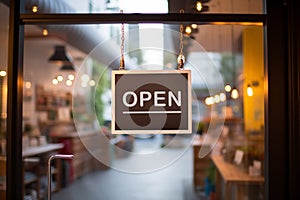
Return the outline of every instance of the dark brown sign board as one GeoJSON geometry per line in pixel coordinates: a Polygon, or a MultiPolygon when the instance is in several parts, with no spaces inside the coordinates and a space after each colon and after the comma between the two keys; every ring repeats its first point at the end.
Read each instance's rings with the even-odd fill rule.
{"type": "Polygon", "coordinates": [[[191,75],[191,70],[114,70],[112,74],[112,134],[188,134],[192,133],[192,116],[191,75]]]}

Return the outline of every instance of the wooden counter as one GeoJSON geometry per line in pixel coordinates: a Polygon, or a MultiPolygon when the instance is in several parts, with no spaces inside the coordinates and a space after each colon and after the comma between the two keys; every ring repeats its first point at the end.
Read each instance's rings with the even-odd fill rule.
{"type": "Polygon", "coordinates": [[[239,168],[231,163],[225,162],[222,156],[211,156],[211,158],[217,169],[216,180],[216,199],[228,199],[232,199],[232,194],[236,194],[235,199],[244,199],[245,192],[244,190],[245,186],[254,185],[258,185],[263,186],[264,182],[264,177],[262,176],[251,176],[244,172],[239,168]],[[236,185],[236,192],[232,192],[232,187],[236,185]],[[223,182],[224,184],[224,190],[225,194],[223,194],[222,185],[223,182]],[[225,196],[225,198],[222,198],[222,196],[225,196]]]}

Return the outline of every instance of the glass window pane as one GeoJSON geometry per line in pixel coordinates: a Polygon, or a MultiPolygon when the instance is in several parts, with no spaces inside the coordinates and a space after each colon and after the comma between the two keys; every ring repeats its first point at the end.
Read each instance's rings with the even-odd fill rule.
{"type": "Polygon", "coordinates": [[[186,13],[197,13],[201,14],[210,13],[233,13],[256,14],[260,14],[264,13],[263,0],[198,0],[191,0],[187,1],[183,0],[146,0],[142,1],[138,0],[77,0],[70,1],[66,0],[54,0],[50,1],[44,0],[24,0],[25,4],[25,13],[120,13],[120,9],[127,13],[179,13],[180,9],[184,9],[186,13]]]}
{"type": "MultiPolygon", "coordinates": [[[[157,185],[146,194],[151,199],[170,197],[174,199],[187,195],[191,197],[215,195],[223,198],[229,194],[232,198],[263,199],[264,187],[263,163],[264,159],[264,66],[263,26],[223,25],[185,25],[183,29],[183,53],[186,59],[184,67],[192,72],[193,118],[193,135],[112,135],[110,131],[111,113],[111,70],[119,68],[121,44],[121,24],[108,25],[25,25],[24,66],[24,136],[23,147],[28,148],[61,142],[64,146],[61,152],[67,154],[72,153],[80,156],[71,161],[63,161],[61,171],[64,176],[54,176],[57,192],[53,193],[53,199],[81,199],[87,196],[92,199],[103,197],[114,199],[129,199],[144,197],[150,181],[157,185]],[[70,61],[53,62],[54,53],[62,50],[70,61]],[[130,184],[137,180],[140,185],[130,184]],[[105,185],[101,183],[105,176],[105,185]],[[43,34],[45,28],[48,34],[43,34]]],[[[180,25],[168,24],[124,24],[124,43],[125,65],[127,69],[155,70],[170,70],[178,68],[177,58],[180,51],[180,25]]]]}

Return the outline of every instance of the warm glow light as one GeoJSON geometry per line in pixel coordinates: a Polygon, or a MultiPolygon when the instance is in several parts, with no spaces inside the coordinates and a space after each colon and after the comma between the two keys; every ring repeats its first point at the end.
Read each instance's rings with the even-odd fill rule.
{"type": "Polygon", "coordinates": [[[44,35],[42,36],[47,36],[48,34],[48,30],[47,29],[43,29],[42,34],[44,35]]]}
{"type": "Polygon", "coordinates": [[[75,78],[76,77],[72,74],[69,74],[68,77],[69,80],[73,81],[75,78]]]}
{"type": "Polygon", "coordinates": [[[57,79],[59,82],[63,81],[63,76],[59,75],[58,77],[57,75],[57,79]]]}
{"type": "Polygon", "coordinates": [[[231,96],[233,99],[237,99],[239,96],[238,90],[234,88],[232,91],[231,96]]]}
{"type": "Polygon", "coordinates": [[[34,13],[38,12],[38,6],[33,6],[32,9],[33,14],[34,13]]]}
{"type": "Polygon", "coordinates": [[[196,4],[196,7],[197,11],[201,12],[199,11],[201,11],[203,7],[201,2],[199,0],[196,4]]]}
{"type": "Polygon", "coordinates": [[[91,85],[89,86],[95,86],[95,81],[94,80],[90,80],[89,84],[91,85]]]}
{"type": "Polygon", "coordinates": [[[219,103],[220,101],[220,97],[217,93],[214,97],[214,101],[215,103],[219,103]]]}
{"type": "Polygon", "coordinates": [[[253,90],[251,86],[249,84],[247,87],[247,95],[249,96],[253,96],[253,90]]]}
{"type": "Polygon", "coordinates": [[[81,78],[82,81],[84,82],[88,82],[90,78],[89,75],[85,74],[83,74],[81,78]]]}
{"type": "Polygon", "coordinates": [[[194,29],[197,29],[197,24],[193,24],[190,26],[194,29]]]}
{"type": "Polygon", "coordinates": [[[226,101],[226,95],[224,93],[220,93],[219,97],[220,95],[220,101],[222,102],[226,101]]]}
{"type": "Polygon", "coordinates": [[[52,82],[52,84],[56,85],[60,82],[56,79],[53,79],[52,82]]]}
{"type": "Polygon", "coordinates": [[[214,103],[214,98],[212,97],[208,97],[205,99],[205,103],[208,105],[213,105],[214,103]]]}
{"type": "Polygon", "coordinates": [[[232,88],[231,87],[230,85],[226,85],[225,87],[225,91],[228,92],[230,92],[232,88]]]}
{"type": "Polygon", "coordinates": [[[31,82],[27,81],[26,83],[25,81],[25,87],[26,89],[30,89],[31,87],[31,82]]]}
{"type": "Polygon", "coordinates": [[[7,75],[7,72],[2,70],[1,72],[0,70],[0,76],[2,76],[3,77],[7,75]]]}
{"type": "Polygon", "coordinates": [[[186,34],[191,34],[192,30],[190,26],[187,26],[185,29],[186,34]]]}
{"type": "Polygon", "coordinates": [[[71,80],[67,80],[66,83],[67,86],[72,86],[72,81],[71,80]]]}

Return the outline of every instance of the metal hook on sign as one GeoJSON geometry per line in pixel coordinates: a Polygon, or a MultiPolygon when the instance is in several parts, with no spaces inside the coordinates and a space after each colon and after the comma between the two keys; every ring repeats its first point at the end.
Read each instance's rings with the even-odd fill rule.
{"type": "Polygon", "coordinates": [[[48,200],[51,200],[51,173],[52,175],[51,170],[51,161],[55,159],[73,159],[74,155],[73,155],[58,154],[54,155],[53,155],[49,157],[48,162],[48,200]]]}

